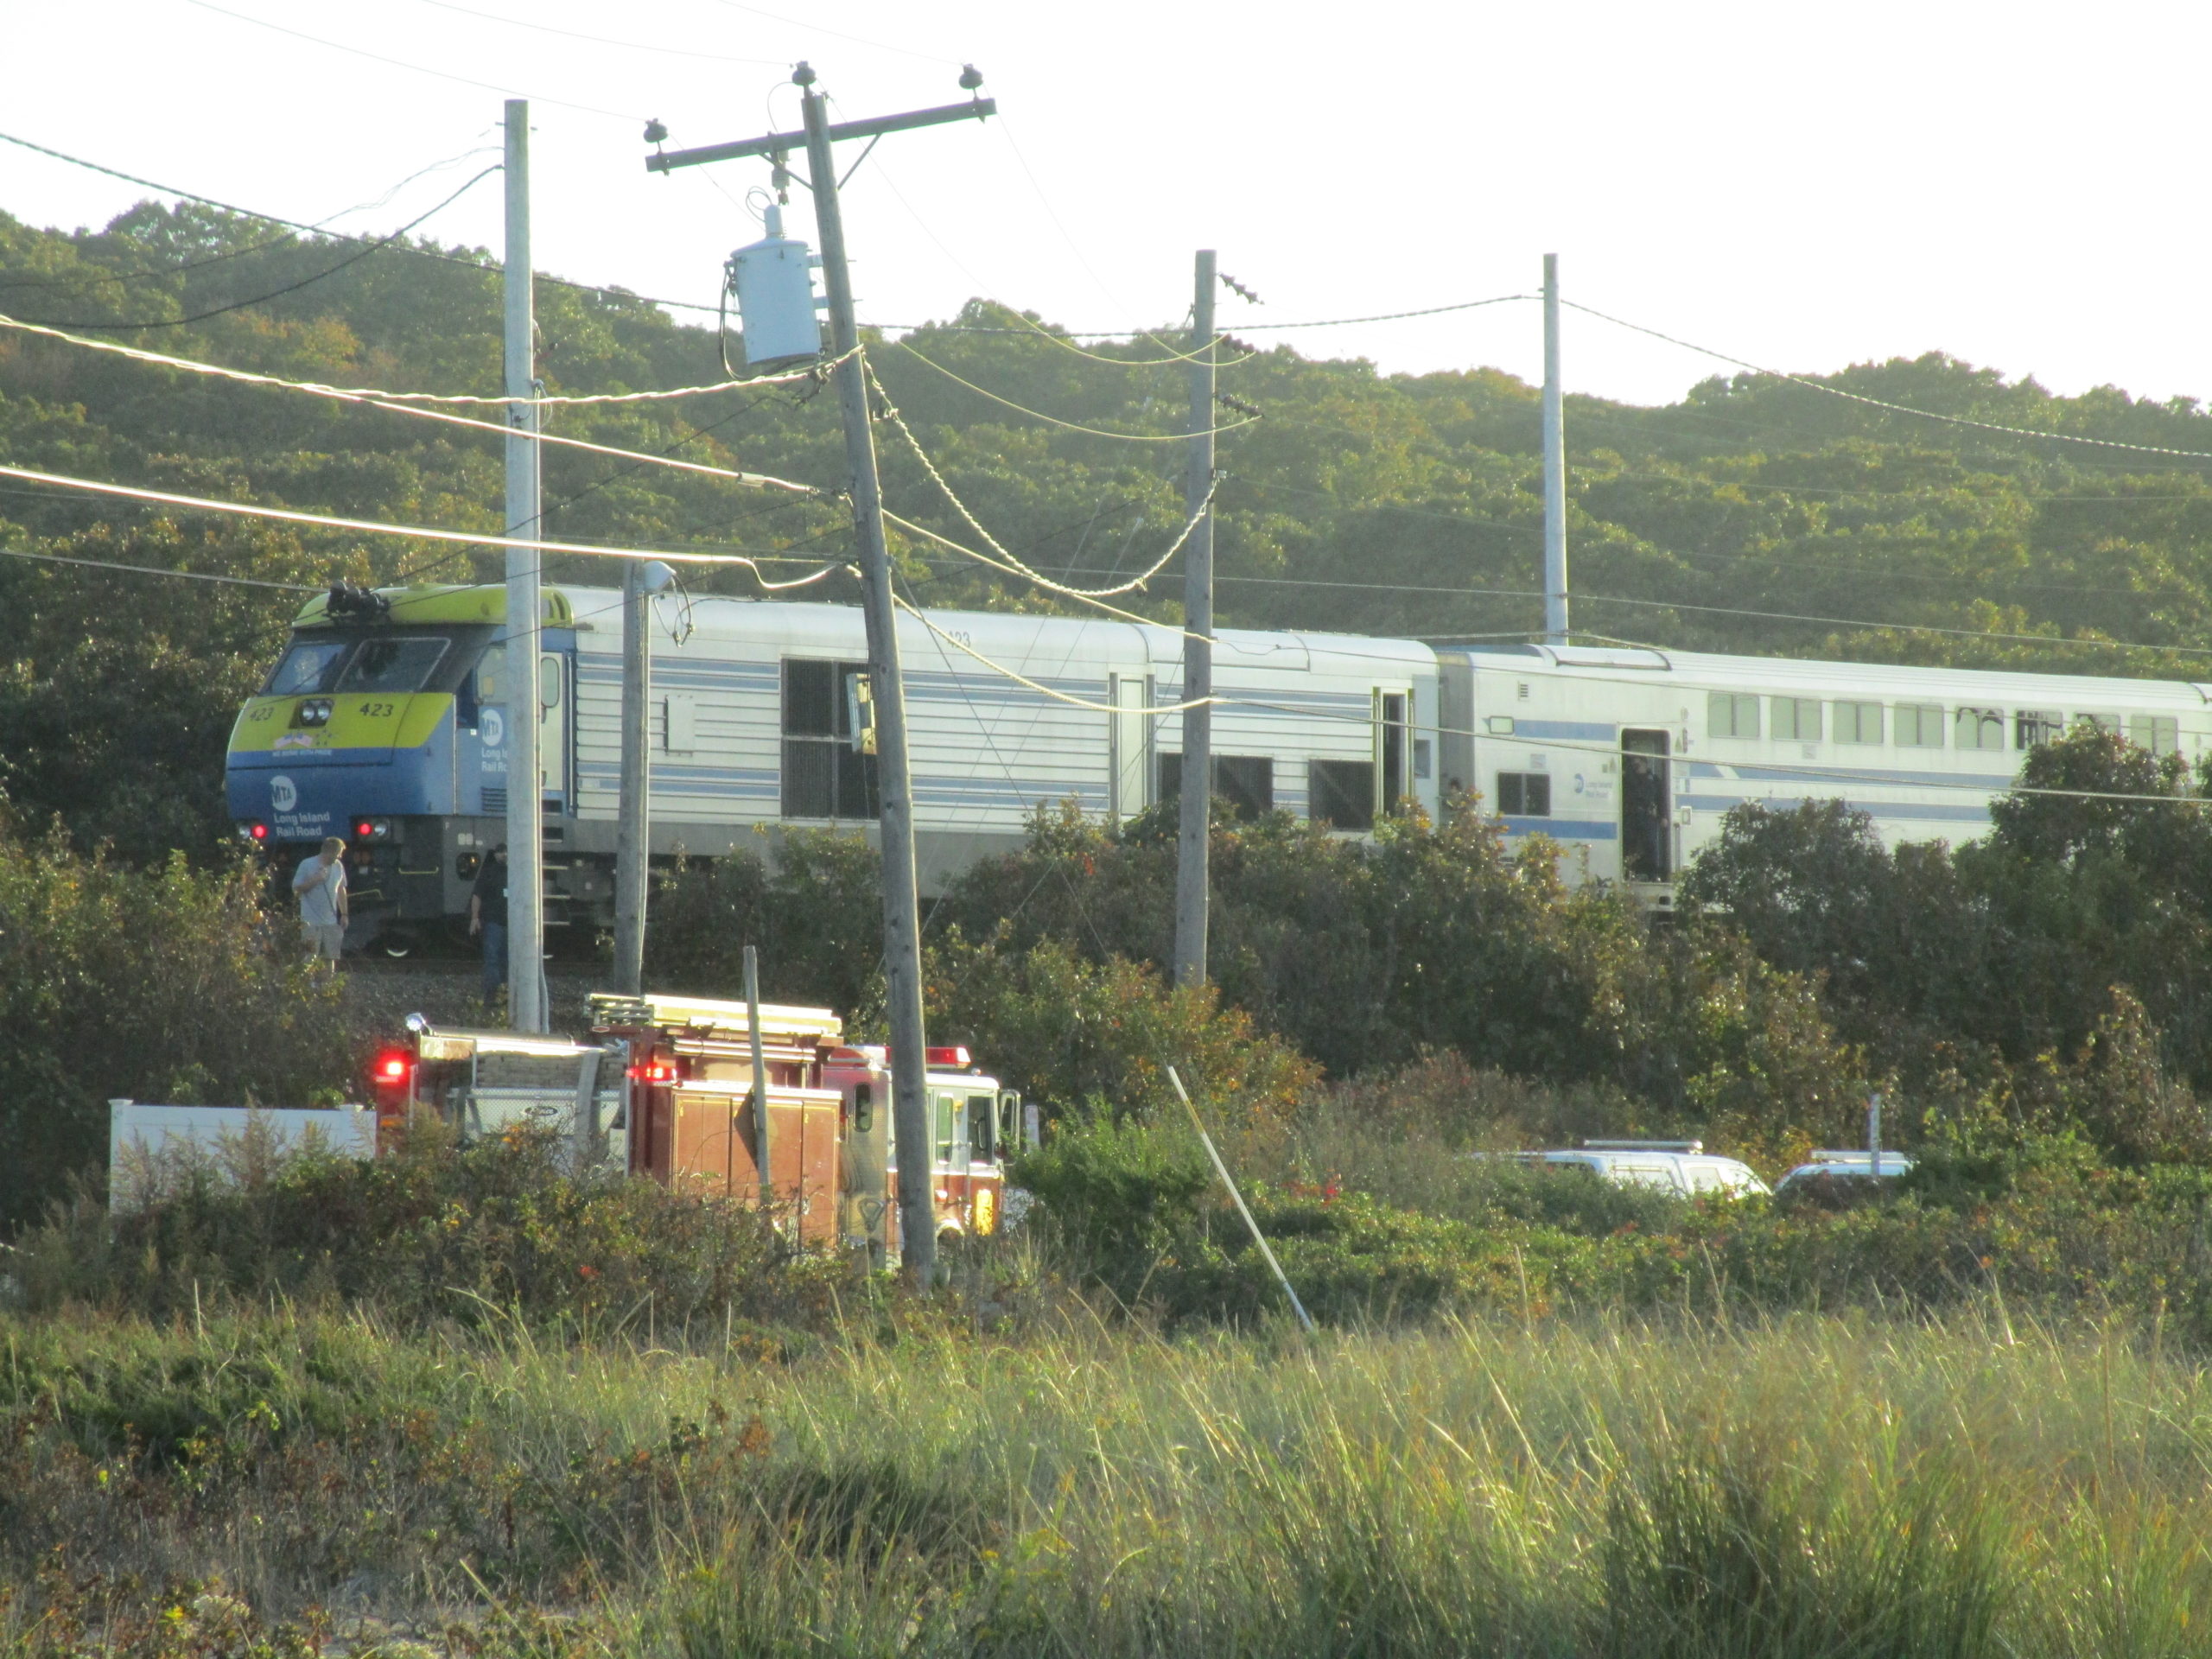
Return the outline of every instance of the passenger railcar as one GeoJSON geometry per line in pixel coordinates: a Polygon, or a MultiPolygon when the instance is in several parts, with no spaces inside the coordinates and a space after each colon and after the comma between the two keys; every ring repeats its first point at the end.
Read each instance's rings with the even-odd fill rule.
{"type": "Polygon", "coordinates": [[[1565,847],[1569,875],[1626,883],[1663,906],[1677,873],[1718,835],[1724,813],[1747,800],[1787,808],[1807,799],[1840,798],[1868,813],[1885,842],[1971,840],[1989,830],[1989,805],[2013,783],[2026,752],[2081,721],[2101,726],[2153,752],[2200,759],[2212,734],[2212,688],[2191,683],[1937,669],[1643,650],[1531,646],[1440,649],[1445,787],[1478,791],[1511,837],[1544,833],[1565,847]]]}

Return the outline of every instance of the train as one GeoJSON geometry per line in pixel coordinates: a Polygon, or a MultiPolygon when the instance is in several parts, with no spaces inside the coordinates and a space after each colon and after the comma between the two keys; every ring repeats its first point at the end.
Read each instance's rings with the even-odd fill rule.
{"type": "MultiPolygon", "coordinates": [[[[1983,833],[2026,751],[2084,721],[2195,763],[2212,737],[2212,686],[2184,682],[1926,668],[1595,645],[1457,645],[1313,632],[1224,629],[1214,645],[1213,791],[1236,812],[1280,811],[1357,836],[1399,809],[1491,813],[1510,840],[1548,836],[1570,880],[1617,883],[1663,910],[1678,876],[1738,803],[1841,799],[1866,812],[1885,841],[1967,840],[1983,833]]],[[[492,584],[318,594],[298,613],[284,650],[236,720],[226,753],[227,807],[244,840],[294,861],[327,835],[346,838],[354,918],[347,948],[403,953],[462,925],[479,862],[507,833],[506,734],[517,715],[539,721],[547,926],[583,938],[612,924],[619,780],[622,594],[617,589],[547,584],[535,672],[509,662],[504,588],[492,584]]],[[[1184,634],[1175,627],[1087,617],[935,611],[899,617],[920,880],[934,893],[982,857],[1020,847],[1037,809],[1065,802],[1114,823],[1173,798],[1180,785],[1184,634]]],[[[719,855],[800,826],[874,835],[876,760],[861,611],[839,604],[664,594],[652,601],[650,825],[653,856],[719,855]]]]}

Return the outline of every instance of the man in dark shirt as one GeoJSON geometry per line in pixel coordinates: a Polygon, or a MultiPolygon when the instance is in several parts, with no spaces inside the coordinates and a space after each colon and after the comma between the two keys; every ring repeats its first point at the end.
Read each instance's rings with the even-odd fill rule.
{"type": "Polygon", "coordinates": [[[481,937],[483,954],[481,999],[488,1005],[493,1001],[496,992],[507,983],[508,864],[505,842],[489,850],[475,877],[470,900],[470,935],[481,937]]]}

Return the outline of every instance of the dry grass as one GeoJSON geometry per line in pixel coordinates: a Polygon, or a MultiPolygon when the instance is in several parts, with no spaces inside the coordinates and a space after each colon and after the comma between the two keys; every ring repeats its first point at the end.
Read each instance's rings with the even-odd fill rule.
{"type": "Polygon", "coordinates": [[[294,1633],[419,1626],[476,1648],[675,1653],[945,1654],[2176,1655],[2202,1650],[2212,1376],[2152,1333],[2016,1328],[1995,1308],[1936,1326],[1801,1315],[1738,1328],[1614,1320],[1451,1326],[1422,1332],[1163,1343],[1080,1323],[1014,1344],[953,1336],[833,1344],[790,1363],[724,1346],[545,1348],[524,1335],[394,1338],[364,1319],[272,1317],[170,1328],[6,1324],[0,1537],[13,1647],[55,1652],[177,1640],[210,1583],[294,1633]]]}

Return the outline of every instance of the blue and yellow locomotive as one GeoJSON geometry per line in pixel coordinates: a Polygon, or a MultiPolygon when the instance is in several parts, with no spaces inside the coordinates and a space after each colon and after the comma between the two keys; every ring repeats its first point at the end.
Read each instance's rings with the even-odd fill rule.
{"type": "MultiPolygon", "coordinates": [[[[235,722],[227,753],[227,804],[242,837],[277,855],[302,855],[328,835],[346,837],[355,918],[349,944],[378,941],[396,955],[466,913],[470,887],[485,849],[505,840],[508,776],[505,755],[510,702],[502,587],[425,588],[374,594],[340,586],[310,601],[297,615],[286,651],[235,722]]],[[[545,589],[540,691],[556,725],[572,673],[575,625],[566,594],[545,589]]],[[[557,815],[565,802],[556,786],[547,804],[557,815]]]]}

